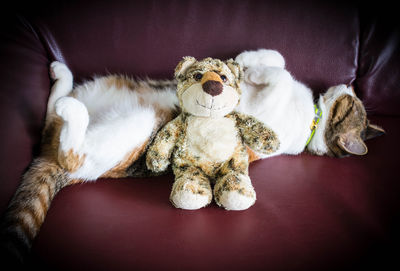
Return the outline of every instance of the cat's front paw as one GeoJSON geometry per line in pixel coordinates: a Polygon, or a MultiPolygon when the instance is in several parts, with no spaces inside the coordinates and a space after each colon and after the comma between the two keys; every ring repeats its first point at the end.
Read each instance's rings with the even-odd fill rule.
{"type": "Polygon", "coordinates": [[[278,51],[265,49],[260,49],[255,51],[246,51],[238,55],[235,59],[236,63],[237,62],[245,69],[252,67],[256,67],[261,65],[266,66],[271,66],[283,68],[285,67],[285,61],[282,55],[278,51]]]}
{"type": "Polygon", "coordinates": [[[245,81],[251,84],[258,85],[268,85],[266,86],[287,83],[292,83],[292,78],[289,72],[283,68],[275,67],[261,66],[256,67],[252,67],[246,70],[244,75],[245,81]]]}
{"type": "Polygon", "coordinates": [[[50,68],[50,75],[53,80],[71,80],[72,82],[72,74],[68,67],[65,64],[58,61],[55,61],[51,63],[50,68]]]}

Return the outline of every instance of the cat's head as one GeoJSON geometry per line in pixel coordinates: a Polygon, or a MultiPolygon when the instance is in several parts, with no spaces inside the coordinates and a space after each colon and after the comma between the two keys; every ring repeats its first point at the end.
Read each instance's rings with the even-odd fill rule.
{"type": "Polygon", "coordinates": [[[240,83],[242,76],[242,71],[240,65],[231,59],[226,61],[222,61],[218,59],[208,58],[199,61],[192,57],[184,57],[179,63],[175,70],[175,77],[177,81],[177,95],[179,99],[181,107],[183,111],[192,115],[203,117],[219,117],[227,115],[235,108],[239,101],[241,93],[240,87],[240,83]]]}
{"type": "Polygon", "coordinates": [[[375,125],[371,124],[367,118],[367,113],[360,99],[356,97],[355,93],[352,87],[348,87],[344,85],[340,85],[329,89],[323,96],[322,98],[328,112],[324,112],[327,117],[324,133],[324,138],[328,151],[327,155],[335,157],[342,157],[350,155],[364,155],[369,151],[364,141],[384,134],[386,132],[383,129],[375,125]]]}

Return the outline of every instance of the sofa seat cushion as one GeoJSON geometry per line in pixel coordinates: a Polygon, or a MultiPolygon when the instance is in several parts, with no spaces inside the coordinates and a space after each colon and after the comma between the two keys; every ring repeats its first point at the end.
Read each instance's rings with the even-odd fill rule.
{"type": "Polygon", "coordinates": [[[213,203],[208,207],[195,211],[187,211],[174,208],[168,199],[173,181],[173,174],[155,178],[111,180],[103,179],[92,183],[78,184],[65,188],[56,196],[33,249],[33,263],[68,270],[227,270],[326,270],[351,267],[372,266],[380,267],[394,263],[390,246],[400,239],[394,234],[398,223],[400,201],[398,177],[393,175],[398,165],[397,159],[400,148],[398,140],[400,136],[399,118],[375,117],[372,122],[381,124],[387,130],[387,135],[368,141],[369,152],[366,156],[337,159],[304,154],[297,156],[280,156],[256,162],[250,165],[250,173],[257,195],[257,204],[245,211],[226,211],[213,203]]]}

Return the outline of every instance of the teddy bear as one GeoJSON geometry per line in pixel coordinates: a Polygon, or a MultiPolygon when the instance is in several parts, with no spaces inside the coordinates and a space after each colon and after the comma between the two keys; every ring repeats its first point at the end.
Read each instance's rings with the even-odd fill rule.
{"type": "Polygon", "coordinates": [[[248,149],[267,154],[274,152],[279,148],[279,141],[275,132],[253,117],[233,111],[239,102],[241,93],[240,84],[243,73],[239,64],[231,59],[224,61],[212,58],[206,58],[200,61],[192,57],[184,57],[175,68],[175,77],[177,81],[177,94],[182,112],[174,119],[166,124],[156,135],[146,154],[146,166],[155,173],[165,171],[171,165],[175,178],[170,196],[170,200],[175,207],[190,210],[199,209],[209,204],[214,196],[215,202],[227,210],[245,210],[254,204],[256,200],[256,193],[249,177],[248,171],[249,161],[248,149]]]}

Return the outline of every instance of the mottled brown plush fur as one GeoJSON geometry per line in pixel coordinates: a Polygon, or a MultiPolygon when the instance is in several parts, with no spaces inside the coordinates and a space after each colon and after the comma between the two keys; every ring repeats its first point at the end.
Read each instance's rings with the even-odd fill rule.
{"type": "MultiPolygon", "coordinates": [[[[164,171],[172,161],[172,169],[175,175],[175,179],[170,198],[175,207],[186,209],[195,209],[203,207],[211,202],[212,194],[210,182],[215,182],[214,195],[217,204],[227,209],[240,210],[250,207],[255,202],[255,192],[248,176],[249,157],[247,151],[246,145],[262,153],[272,153],[279,147],[279,142],[275,133],[253,117],[235,112],[216,116],[212,115],[214,100],[225,91],[236,91],[240,97],[241,70],[237,64],[230,60],[225,63],[217,59],[207,58],[198,62],[194,58],[186,57],[178,64],[175,74],[178,81],[177,94],[183,111],[179,116],[162,128],[155,138],[147,153],[146,161],[148,168],[156,172],[164,171]],[[210,154],[209,150],[216,152],[223,152],[224,148],[216,150],[205,145],[215,143],[210,140],[220,144],[232,144],[232,154],[228,151],[227,157],[220,158],[217,153],[210,154]],[[204,115],[204,109],[209,107],[199,104],[198,99],[211,101],[210,116],[204,115]],[[182,97],[189,89],[193,90],[195,97],[189,97],[185,101],[182,97]],[[203,145],[194,139],[194,136],[207,138],[203,145]],[[202,128],[207,127],[207,123],[214,123],[215,118],[221,126],[202,128]],[[211,138],[206,137],[208,132],[215,133],[215,137],[211,138]],[[223,138],[225,132],[231,133],[231,138],[223,138]],[[238,201],[242,200],[244,202],[236,204],[233,198],[238,196],[238,201]],[[192,103],[191,99],[196,99],[196,103],[192,103]],[[229,125],[236,127],[232,130],[229,125]]],[[[229,105],[233,109],[238,101],[233,99],[234,104],[229,105]]]]}

